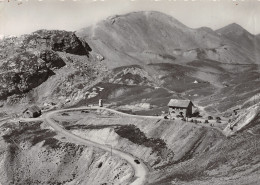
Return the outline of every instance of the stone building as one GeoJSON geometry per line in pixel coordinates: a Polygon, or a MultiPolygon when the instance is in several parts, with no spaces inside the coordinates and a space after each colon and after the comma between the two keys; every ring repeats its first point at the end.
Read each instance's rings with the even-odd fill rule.
{"type": "Polygon", "coordinates": [[[23,112],[23,117],[26,118],[32,118],[39,117],[41,114],[41,110],[37,105],[33,105],[33,106],[26,108],[23,112]]]}
{"type": "Polygon", "coordinates": [[[192,111],[192,107],[194,107],[194,104],[189,100],[173,99],[171,99],[168,104],[169,110],[169,112],[170,118],[177,117],[182,117],[184,118],[191,117],[193,112],[192,111]]]}

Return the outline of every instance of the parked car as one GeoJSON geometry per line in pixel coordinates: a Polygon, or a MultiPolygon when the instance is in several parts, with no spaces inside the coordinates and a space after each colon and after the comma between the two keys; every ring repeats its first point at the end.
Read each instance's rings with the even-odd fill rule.
{"type": "Polygon", "coordinates": [[[208,116],[208,120],[212,120],[214,118],[212,116],[208,116]]]}
{"type": "Polygon", "coordinates": [[[138,164],[140,164],[140,161],[136,159],[133,161],[138,164]]]}

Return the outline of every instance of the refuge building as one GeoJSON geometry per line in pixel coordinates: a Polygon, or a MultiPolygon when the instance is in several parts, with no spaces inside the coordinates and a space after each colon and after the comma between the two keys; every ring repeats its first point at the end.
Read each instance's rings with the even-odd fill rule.
{"type": "Polygon", "coordinates": [[[193,112],[192,111],[192,107],[194,107],[194,104],[189,100],[173,99],[171,99],[168,104],[169,110],[169,114],[171,118],[176,117],[182,117],[186,118],[187,117],[191,117],[193,112]]]}

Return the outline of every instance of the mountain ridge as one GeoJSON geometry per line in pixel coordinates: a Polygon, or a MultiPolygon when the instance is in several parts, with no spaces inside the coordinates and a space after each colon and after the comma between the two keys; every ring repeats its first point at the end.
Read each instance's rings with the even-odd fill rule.
{"type": "MultiPolygon", "coordinates": [[[[162,101],[168,101],[165,97],[176,96],[191,99],[210,106],[221,98],[218,94],[227,85],[233,88],[226,88],[224,93],[232,93],[244,88],[236,89],[238,85],[245,83],[246,79],[250,79],[250,92],[244,93],[242,99],[246,100],[250,93],[256,92],[258,84],[256,66],[257,62],[256,52],[242,42],[228,38],[207,27],[203,27],[195,29],[186,26],[171,16],[158,12],[144,11],[109,17],[93,26],[87,27],[75,32],[70,32],[54,30],[41,30],[15,38],[7,38],[2,41],[1,57],[0,66],[13,70],[11,79],[14,83],[11,94],[7,90],[7,78],[2,84],[6,91],[2,95],[8,101],[15,98],[8,98],[9,95],[16,94],[23,95],[33,94],[35,101],[64,101],[70,98],[71,104],[79,102],[83,104],[96,101],[96,98],[86,98],[92,96],[89,89],[99,83],[105,83],[104,88],[114,87],[98,97],[103,98],[118,97],[108,93],[121,94],[121,90],[117,90],[116,86],[120,89],[126,86],[132,91],[138,90],[149,94],[156,87],[164,88],[160,93],[167,93],[162,101]],[[39,58],[39,66],[43,63],[51,67],[44,70],[51,72],[44,76],[34,86],[32,80],[26,81],[27,77],[21,79],[15,77],[20,75],[18,67],[19,59],[24,57],[24,51],[31,53],[34,58],[39,58]],[[12,63],[11,57],[17,55],[18,61],[12,63]],[[206,97],[210,95],[214,97],[210,102],[206,97]],[[195,81],[201,81],[199,85],[192,84],[195,81]],[[113,69],[122,69],[122,72],[117,72],[113,69]],[[234,81],[235,78],[241,79],[241,82],[234,81]],[[247,76],[237,74],[244,72],[247,76]],[[25,84],[20,85],[20,81],[25,84]]],[[[232,106],[235,102],[223,100],[222,104],[229,104],[216,108],[222,111],[232,106]]],[[[29,58],[23,61],[29,64],[29,58]]],[[[35,68],[35,75],[39,71],[35,68]]],[[[38,62],[35,60],[36,67],[38,62]]]]}
{"type": "Polygon", "coordinates": [[[200,53],[196,52],[196,48],[204,49],[205,57],[209,59],[220,61],[226,63],[232,63],[234,60],[237,63],[255,63],[254,53],[248,47],[238,46],[240,43],[236,42],[236,40],[221,36],[217,32],[205,27],[194,29],[188,27],[181,23],[176,19],[162,13],[150,11],[145,12],[141,11],[107,18],[103,21],[98,22],[95,26],[84,28],[76,32],[76,34],[87,42],[99,51],[103,52],[110,61],[114,61],[114,63],[110,63],[111,66],[115,65],[116,67],[120,66],[120,61],[109,54],[115,51],[121,55],[126,63],[132,63],[132,62],[140,59],[144,62],[143,57],[147,57],[147,53],[172,55],[174,57],[179,58],[174,53],[175,50],[182,50],[181,54],[182,54],[181,58],[187,61],[193,59],[200,58],[200,53]],[[212,53],[211,49],[217,51],[212,53]],[[246,56],[245,53],[249,53],[246,56]],[[134,56],[136,54],[139,56],[134,56]]]}

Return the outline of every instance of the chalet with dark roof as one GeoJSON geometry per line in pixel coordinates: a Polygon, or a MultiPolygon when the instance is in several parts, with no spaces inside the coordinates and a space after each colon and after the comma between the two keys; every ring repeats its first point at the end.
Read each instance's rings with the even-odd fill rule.
{"type": "Polygon", "coordinates": [[[189,100],[173,99],[171,99],[168,104],[169,110],[169,114],[171,118],[174,117],[182,117],[186,118],[187,117],[191,117],[193,112],[192,111],[192,107],[194,107],[194,104],[189,100]]]}
{"type": "Polygon", "coordinates": [[[41,114],[41,110],[37,105],[33,105],[33,106],[26,108],[23,112],[23,117],[28,118],[32,118],[39,117],[41,114]]]}

